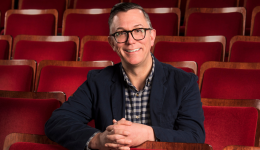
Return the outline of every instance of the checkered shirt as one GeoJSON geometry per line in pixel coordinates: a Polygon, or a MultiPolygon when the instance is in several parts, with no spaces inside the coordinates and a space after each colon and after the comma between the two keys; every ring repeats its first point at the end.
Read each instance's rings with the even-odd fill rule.
{"type": "Polygon", "coordinates": [[[126,120],[133,122],[147,125],[151,125],[150,112],[150,107],[149,103],[151,87],[153,87],[151,85],[154,72],[155,65],[154,61],[154,57],[152,55],[153,64],[152,69],[149,75],[146,79],[145,86],[142,90],[138,91],[137,90],[135,86],[133,86],[124,70],[123,66],[122,68],[123,76],[124,76],[124,80],[126,84],[125,89],[125,95],[126,99],[125,104],[125,116],[126,120]]]}

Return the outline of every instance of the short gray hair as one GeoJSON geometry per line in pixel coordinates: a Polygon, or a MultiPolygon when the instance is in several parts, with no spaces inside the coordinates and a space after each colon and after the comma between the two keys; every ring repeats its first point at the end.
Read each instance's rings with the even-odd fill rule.
{"type": "Polygon", "coordinates": [[[152,28],[152,26],[149,16],[140,5],[133,3],[121,2],[123,3],[119,3],[113,6],[113,8],[111,10],[108,22],[109,26],[110,33],[111,31],[111,27],[113,20],[114,16],[120,12],[127,12],[129,10],[134,9],[138,9],[142,11],[147,22],[150,28],[152,28]]]}

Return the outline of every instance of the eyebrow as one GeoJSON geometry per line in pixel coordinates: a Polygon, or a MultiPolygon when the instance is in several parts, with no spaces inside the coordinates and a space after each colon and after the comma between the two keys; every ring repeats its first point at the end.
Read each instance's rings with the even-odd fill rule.
{"type": "MultiPolygon", "coordinates": [[[[121,30],[119,29],[125,30],[123,27],[118,27],[116,30],[116,31],[121,30]]],[[[138,24],[133,27],[140,27],[138,26],[143,27],[143,25],[142,24],[138,24]]]]}

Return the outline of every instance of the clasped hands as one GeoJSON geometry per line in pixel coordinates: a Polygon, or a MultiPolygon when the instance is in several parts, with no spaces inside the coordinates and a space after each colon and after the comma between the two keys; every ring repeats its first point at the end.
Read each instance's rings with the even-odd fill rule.
{"type": "Polygon", "coordinates": [[[113,125],[108,126],[104,132],[100,133],[93,137],[89,144],[89,148],[94,149],[130,149],[130,147],[138,146],[146,141],[155,141],[154,134],[152,127],[145,125],[128,121],[124,118],[118,121],[114,120],[113,121],[113,125]]]}

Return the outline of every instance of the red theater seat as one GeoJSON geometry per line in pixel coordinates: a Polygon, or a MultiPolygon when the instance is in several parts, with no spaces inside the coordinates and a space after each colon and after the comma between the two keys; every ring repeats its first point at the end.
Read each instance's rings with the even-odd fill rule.
{"type": "Polygon", "coordinates": [[[253,9],[251,23],[250,36],[260,36],[260,12],[259,14],[260,10],[260,6],[258,6],[253,9]]]}
{"type": "Polygon", "coordinates": [[[1,0],[0,3],[0,11],[2,15],[0,22],[1,24],[0,25],[0,29],[3,29],[5,21],[5,14],[7,10],[14,9],[14,0],[1,0]]]}
{"type": "Polygon", "coordinates": [[[45,135],[44,128],[45,122],[49,119],[51,115],[54,110],[60,107],[61,101],[65,102],[65,95],[62,93],[44,93],[24,92],[0,91],[0,130],[0,146],[3,147],[5,137],[9,134],[14,132],[23,133],[45,135]]]}
{"type": "Polygon", "coordinates": [[[114,64],[110,61],[83,61],[79,62],[73,61],[58,61],[48,60],[44,60],[39,63],[39,64],[36,76],[36,87],[35,91],[40,92],[63,91],[66,95],[66,99],[68,99],[77,89],[87,78],[87,75],[90,70],[97,69],[101,69],[114,64]]]}
{"type": "Polygon", "coordinates": [[[201,98],[209,98],[230,99],[260,99],[259,85],[260,83],[260,63],[247,63],[225,62],[206,62],[201,66],[200,81],[199,85],[201,93],[201,98]]]}
{"type": "MultiPolygon", "coordinates": [[[[175,36],[157,36],[155,40],[155,45],[153,51],[154,56],[160,61],[164,62],[177,61],[194,61],[197,63],[198,67],[198,71],[199,71],[202,64],[207,61],[223,61],[224,59],[224,55],[223,55],[225,48],[225,37],[221,36],[211,36],[197,37],[193,37],[185,36],[187,37],[175,36]]],[[[199,76],[199,72],[198,72],[198,76],[199,76]]]]}
{"type": "Polygon", "coordinates": [[[9,35],[0,35],[0,60],[10,60],[11,53],[12,37],[9,35]]]}
{"type": "Polygon", "coordinates": [[[0,90],[17,91],[24,91],[29,92],[34,90],[34,83],[36,66],[36,62],[33,60],[0,60],[0,90]]]}
{"type": "Polygon", "coordinates": [[[187,3],[185,7],[185,14],[184,23],[182,27],[181,25],[181,32],[184,33],[186,23],[187,13],[188,13],[187,11],[191,8],[217,8],[234,7],[238,7],[239,5],[239,0],[187,0],[187,3]]]}
{"type": "Polygon", "coordinates": [[[188,36],[203,36],[218,35],[222,35],[226,37],[226,57],[228,53],[229,43],[232,37],[236,35],[244,35],[245,31],[245,18],[246,12],[245,8],[240,7],[234,8],[236,7],[232,8],[192,8],[188,10],[186,20],[187,24],[185,27],[185,35],[188,36]]]}
{"type": "Polygon", "coordinates": [[[202,99],[203,107],[205,119],[204,124],[206,134],[206,138],[205,142],[211,145],[214,150],[221,150],[225,147],[229,145],[257,146],[259,146],[259,137],[260,129],[258,124],[260,120],[259,113],[259,108],[260,100],[241,100],[219,99],[202,99]]]}
{"type": "Polygon", "coordinates": [[[62,35],[67,36],[78,36],[81,40],[84,36],[89,35],[104,36],[108,36],[109,34],[109,29],[107,25],[109,23],[107,23],[111,9],[67,9],[64,14],[63,19],[62,35]]]}
{"type": "Polygon", "coordinates": [[[64,11],[68,8],[68,0],[19,0],[19,4],[18,9],[55,9],[57,10],[59,15],[58,18],[58,27],[61,28],[62,24],[62,19],[64,11]]]}
{"type": "Polygon", "coordinates": [[[86,36],[82,38],[81,43],[81,50],[82,54],[80,58],[80,61],[91,61],[108,60],[113,61],[114,64],[121,62],[121,60],[117,53],[115,52],[109,44],[108,41],[108,37],[106,36],[86,36]]]}
{"type": "Polygon", "coordinates": [[[172,7],[176,7],[180,8],[181,0],[159,0],[161,1],[157,0],[129,0],[129,2],[135,3],[143,7],[144,8],[162,8],[169,7],[167,8],[172,7]]]}
{"type": "Polygon", "coordinates": [[[179,61],[177,62],[162,62],[164,63],[172,65],[172,66],[183,70],[187,72],[191,72],[195,74],[196,76],[197,74],[197,63],[194,61],[179,61]]]}
{"type": "Polygon", "coordinates": [[[245,7],[247,12],[246,13],[246,27],[245,31],[246,35],[250,35],[250,31],[252,16],[253,9],[257,6],[260,6],[260,1],[258,0],[245,0],[243,4],[243,7],[245,7]]]}
{"type": "Polygon", "coordinates": [[[79,39],[77,36],[41,36],[23,35],[19,35],[15,38],[14,42],[13,55],[13,59],[25,59],[34,60],[38,63],[43,60],[54,60],[71,61],[75,61],[78,59],[79,39]]]}
{"type": "Polygon", "coordinates": [[[260,62],[260,37],[256,36],[234,36],[231,40],[230,44],[229,55],[229,61],[232,62],[260,62]]]}
{"type": "Polygon", "coordinates": [[[18,35],[24,34],[27,35],[57,35],[57,24],[58,14],[57,10],[51,9],[47,9],[49,10],[8,10],[6,13],[5,31],[4,34],[6,35],[10,35],[14,38],[18,35]]]}
{"type": "Polygon", "coordinates": [[[153,28],[156,29],[156,35],[177,36],[179,35],[180,19],[180,9],[178,8],[144,8],[145,12],[147,12],[151,21],[152,25],[153,28]]]}
{"type": "Polygon", "coordinates": [[[74,0],[73,8],[76,9],[87,9],[100,8],[98,9],[103,8],[111,8],[116,4],[121,2],[124,0],[94,0],[96,1],[88,0],[74,0]]]}

